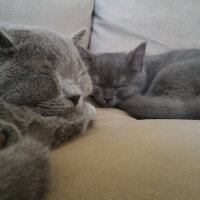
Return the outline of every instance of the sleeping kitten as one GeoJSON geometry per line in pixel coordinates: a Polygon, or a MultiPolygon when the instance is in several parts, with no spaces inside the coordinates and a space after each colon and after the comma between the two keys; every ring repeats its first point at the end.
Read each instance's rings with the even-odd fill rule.
{"type": "Polygon", "coordinates": [[[54,147],[83,132],[95,121],[95,110],[93,106],[83,100],[91,91],[92,87],[90,78],[88,74],[87,69],[82,60],[75,45],[82,37],[85,34],[86,30],[75,33],[72,38],[67,38],[61,35],[48,31],[31,27],[14,26],[9,24],[0,26],[0,133],[1,137],[0,145],[2,149],[0,152],[0,199],[3,200],[32,200],[41,199],[44,195],[48,187],[50,176],[50,168],[48,158],[48,149],[54,147]]]}
{"type": "Polygon", "coordinates": [[[193,119],[200,119],[200,49],[178,50],[169,52],[153,56],[145,56],[146,43],[142,43],[135,49],[127,53],[107,53],[95,55],[87,51],[80,47],[78,48],[82,58],[90,68],[90,73],[93,83],[93,91],[90,98],[94,105],[104,107],[115,107],[123,109],[133,117],[140,119],[155,118],[164,118],[193,119]]]}

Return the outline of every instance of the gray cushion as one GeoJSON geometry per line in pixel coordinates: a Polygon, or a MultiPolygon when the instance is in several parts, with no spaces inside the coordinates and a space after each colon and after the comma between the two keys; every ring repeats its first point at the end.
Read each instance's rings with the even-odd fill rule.
{"type": "Polygon", "coordinates": [[[200,11],[199,13],[200,4],[200,0],[172,0],[174,1],[168,0],[163,1],[159,0],[108,0],[95,0],[95,15],[93,23],[93,29],[90,48],[93,52],[122,51],[132,49],[141,42],[148,40],[148,45],[147,52],[152,53],[156,53],[172,49],[181,48],[200,47],[200,11]]]}

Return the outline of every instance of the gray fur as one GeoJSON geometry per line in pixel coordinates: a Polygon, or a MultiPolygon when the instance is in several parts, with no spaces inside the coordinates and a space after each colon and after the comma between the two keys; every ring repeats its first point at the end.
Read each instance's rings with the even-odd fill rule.
{"type": "Polygon", "coordinates": [[[67,38],[57,33],[37,28],[30,27],[16,26],[5,24],[0,26],[0,126],[0,130],[6,137],[6,147],[0,151],[0,200],[7,200],[13,199],[20,200],[24,199],[29,200],[36,200],[42,198],[48,188],[48,184],[50,176],[50,169],[47,157],[49,148],[55,147],[83,132],[94,122],[96,114],[95,109],[91,104],[85,102],[85,97],[90,94],[92,88],[90,78],[88,74],[87,69],[79,55],[78,51],[74,44],[76,38],[67,38]]]}
{"type": "Polygon", "coordinates": [[[86,33],[87,32],[87,28],[84,28],[80,30],[74,33],[73,33],[72,37],[73,41],[76,45],[79,43],[86,33]]]}
{"type": "Polygon", "coordinates": [[[1,168],[0,177],[0,195],[1,193],[0,200],[9,200],[14,199],[19,200],[26,199],[35,200],[40,199],[47,190],[49,184],[50,170],[48,158],[48,149],[41,144],[34,140],[29,137],[25,137],[17,143],[1,151],[0,152],[0,170],[1,168]]]}
{"type": "Polygon", "coordinates": [[[79,47],[79,51],[83,59],[90,68],[90,73],[92,77],[94,88],[91,98],[98,106],[105,107],[117,107],[126,110],[131,116],[140,119],[153,118],[158,118],[193,119],[200,119],[200,49],[177,50],[153,56],[144,56],[146,46],[144,42],[134,50],[128,53],[108,53],[95,55],[79,47]],[[107,98],[110,101],[106,101],[107,98]]]}

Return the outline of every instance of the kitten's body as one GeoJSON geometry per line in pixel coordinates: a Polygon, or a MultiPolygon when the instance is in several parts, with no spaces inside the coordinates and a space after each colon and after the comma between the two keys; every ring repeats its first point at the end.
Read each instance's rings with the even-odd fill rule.
{"type": "Polygon", "coordinates": [[[158,96],[164,95],[168,95],[173,96],[173,91],[175,96],[179,96],[179,97],[183,96],[183,98],[191,96],[196,96],[200,94],[200,88],[197,86],[200,86],[200,50],[196,49],[189,50],[181,50],[173,51],[153,56],[144,56],[144,69],[147,74],[145,87],[142,92],[144,94],[148,94],[158,96]],[[158,94],[158,90],[164,91],[158,94]],[[168,93],[169,90],[169,95],[168,93]]]}
{"type": "Polygon", "coordinates": [[[83,100],[91,92],[91,82],[85,67],[74,44],[83,35],[83,31],[74,35],[73,40],[51,32],[30,27],[17,27],[8,25],[0,26],[0,132],[6,135],[6,142],[5,146],[0,152],[0,200],[7,200],[13,199],[20,200],[24,199],[29,200],[41,199],[48,187],[50,173],[50,169],[47,158],[48,154],[48,149],[57,145],[85,131],[95,119],[95,109],[83,100]]]}
{"type": "Polygon", "coordinates": [[[95,55],[85,51],[83,49],[79,48],[80,53],[85,61],[91,68],[90,72],[94,83],[94,90],[91,97],[99,106],[106,107],[117,107],[125,110],[132,116],[140,119],[149,118],[167,118],[190,119],[200,119],[200,109],[199,105],[200,101],[200,50],[196,49],[186,50],[181,50],[173,51],[153,56],[144,56],[146,44],[144,43],[128,54],[124,53],[118,53],[114,54],[110,53],[95,55]]]}
{"type": "Polygon", "coordinates": [[[119,107],[124,109],[132,116],[138,118],[165,118],[188,119],[200,119],[200,54],[200,50],[196,49],[189,50],[181,50],[173,51],[158,55],[154,56],[144,56],[144,69],[146,72],[146,81],[144,89],[141,91],[143,95],[136,94],[131,97],[120,103],[119,107]]]}

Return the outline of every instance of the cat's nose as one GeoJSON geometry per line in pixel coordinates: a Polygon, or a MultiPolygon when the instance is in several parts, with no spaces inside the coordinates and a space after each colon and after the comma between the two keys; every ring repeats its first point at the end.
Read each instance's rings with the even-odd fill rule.
{"type": "Polygon", "coordinates": [[[76,106],[78,103],[81,96],[79,95],[75,95],[73,96],[69,97],[71,98],[67,98],[72,101],[72,103],[76,106]]]}

